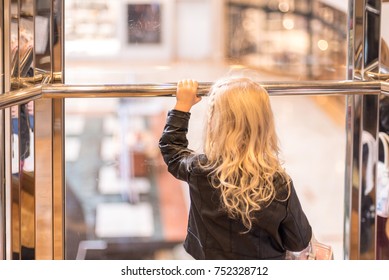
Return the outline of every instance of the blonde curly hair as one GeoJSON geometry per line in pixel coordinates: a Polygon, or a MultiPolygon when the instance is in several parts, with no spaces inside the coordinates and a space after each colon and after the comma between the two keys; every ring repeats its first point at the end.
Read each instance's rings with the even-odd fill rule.
{"type": "Polygon", "coordinates": [[[208,159],[207,167],[212,170],[211,183],[215,188],[220,189],[222,204],[230,217],[240,219],[248,230],[252,229],[253,219],[253,213],[260,210],[270,204],[276,196],[277,192],[276,187],[273,182],[274,176],[281,176],[285,182],[291,181],[282,167],[278,156],[279,152],[278,139],[276,134],[273,115],[268,94],[264,88],[249,78],[238,77],[221,79],[213,85],[209,94],[208,122],[206,127],[204,151],[208,159]]]}

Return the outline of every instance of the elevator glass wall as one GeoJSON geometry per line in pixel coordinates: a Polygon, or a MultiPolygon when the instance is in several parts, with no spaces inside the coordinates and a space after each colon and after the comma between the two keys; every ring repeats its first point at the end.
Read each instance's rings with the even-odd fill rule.
{"type": "MultiPolygon", "coordinates": [[[[262,81],[329,80],[341,80],[346,78],[346,63],[347,41],[346,11],[318,1],[156,1],[148,3],[133,1],[69,1],[65,2],[65,84],[129,84],[173,82],[183,78],[194,78],[201,82],[211,81],[232,73],[244,73],[262,81]]],[[[66,258],[109,258],[139,259],[190,258],[181,248],[186,232],[188,201],[186,186],[169,175],[160,157],[157,143],[162,130],[167,110],[172,107],[173,98],[158,98],[86,99],[67,99],[65,104],[66,158],[66,258]]],[[[301,194],[303,204],[319,239],[334,246],[336,258],[342,259],[344,170],[345,142],[345,96],[272,97],[285,165],[301,194]],[[306,115],[300,114],[303,107],[306,115]]],[[[206,101],[205,97],[203,102],[194,108],[189,134],[190,146],[200,152],[206,101]]]]}
{"type": "MultiPolygon", "coordinates": [[[[199,94],[205,94],[213,81],[220,77],[237,73],[251,76],[265,85],[271,97],[285,167],[293,179],[303,205],[318,239],[333,246],[336,259],[389,259],[388,222],[376,205],[380,198],[379,169],[380,151],[378,132],[384,131],[385,110],[380,110],[389,93],[388,76],[387,25],[388,1],[370,0],[273,1],[181,0],[174,1],[102,0],[0,0],[0,149],[0,259],[182,259],[191,258],[183,251],[182,243],[186,233],[188,202],[187,186],[171,177],[162,162],[157,145],[167,112],[173,105],[177,81],[182,78],[194,78],[200,82],[199,94]]],[[[193,109],[189,133],[190,146],[197,151],[202,152],[203,125],[207,101],[207,97],[193,109]]]]}

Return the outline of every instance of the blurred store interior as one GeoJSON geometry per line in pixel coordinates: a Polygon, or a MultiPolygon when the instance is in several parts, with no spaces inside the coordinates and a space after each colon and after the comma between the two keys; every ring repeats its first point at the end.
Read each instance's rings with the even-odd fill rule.
{"type": "MultiPolygon", "coordinates": [[[[223,76],[242,72],[255,77],[260,81],[346,80],[347,38],[347,0],[299,0],[240,0],[157,0],[153,1],[123,0],[65,0],[65,84],[138,84],[176,82],[183,78],[192,78],[202,82],[211,82],[223,76]]],[[[173,97],[143,98],[65,99],[66,155],[66,259],[190,259],[181,246],[186,233],[188,203],[187,186],[171,177],[161,159],[157,145],[167,112],[175,101],[173,97]]],[[[333,246],[335,259],[343,259],[343,239],[345,160],[345,96],[271,96],[285,168],[292,177],[317,239],[333,246]]],[[[206,103],[205,99],[193,109],[189,135],[190,147],[201,152],[203,125],[206,103]]]]}

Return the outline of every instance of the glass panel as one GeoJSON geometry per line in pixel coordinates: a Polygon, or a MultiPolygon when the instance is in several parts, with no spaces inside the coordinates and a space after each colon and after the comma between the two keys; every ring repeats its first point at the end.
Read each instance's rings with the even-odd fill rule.
{"type": "MultiPolygon", "coordinates": [[[[66,106],[66,183],[67,187],[66,214],[66,258],[107,259],[190,259],[181,246],[186,233],[188,202],[187,185],[174,179],[167,171],[159,152],[158,143],[168,109],[172,108],[174,98],[154,98],[146,100],[135,98],[127,99],[69,99],[66,106]]],[[[335,258],[342,259],[344,162],[345,145],[343,112],[328,105],[335,101],[328,97],[272,97],[272,103],[286,168],[293,179],[297,190],[318,239],[331,244],[334,248],[335,258]],[[322,212],[329,213],[323,218],[322,212]]],[[[193,109],[188,137],[192,148],[201,152],[206,99],[193,109]]]]}
{"type": "Polygon", "coordinates": [[[177,79],[188,76],[192,71],[187,69],[198,68],[208,74],[211,67],[223,74],[237,67],[259,70],[271,74],[273,79],[284,80],[289,78],[333,80],[345,79],[347,28],[346,17],[347,5],[327,5],[319,1],[249,1],[178,1],[174,2],[165,0],[134,2],[126,0],[117,1],[95,0],[70,0],[65,3],[65,24],[66,46],[65,51],[67,83],[147,83],[164,82],[173,75],[177,79]],[[115,73],[114,78],[106,79],[106,75],[113,66],[115,73]],[[152,73],[158,74],[158,81],[148,74],[152,73]],[[98,63],[102,58],[105,63],[98,63]]]}
{"type": "Polygon", "coordinates": [[[246,1],[230,1],[228,8],[227,21],[229,25],[226,39],[227,43],[228,57],[235,63],[270,71],[275,75],[297,76],[301,79],[311,78],[328,80],[344,78],[345,64],[344,57],[346,53],[345,43],[346,37],[346,15],[344,11],[317,1],[297,1],[296,6],[293,1],[268,1],[268,5],[247,5],[246,1]]]}
{"type": "Polygon", "coordinates": [[[50,32],[50,23],[51,9],[51,5],[50,1],[41,0],[37,0],[35,10],[36,8],[35,24],[36,28],[35,33],[35,56],[36,60],[35,65],[35,74],[38,78],[41,74],[40,81],[44,80],[46,76],[51,74],[52,68],[51,63],[52,63],[51,59],[50,32]]]}
{"type": "MultiPolygon", "coordinates": [[[[136,1],[70,0],[65,2],[65,34],[66,84],[131,84],[175,82],[182,78],[193,78],[207,83],[234,71],[248,73],[263,81],[275,81],[321,79],[345,79],[346,51],[346,11],[312,1],[145,1],[140,8],[136,1]],[[128,33],[136,32],[130,23],[133,8],[151,9],[151,3],[159,5],[160,16],[154,16],[150,23],[151,32],[143,32],[143,36],[160,33],[160,40],[143,37],[136,42],[129,43],[128,33]]],[[[169,176],[159,154],[158,142],[168,110],[174,102],[174,98],[152,98],[94,99],[66,99],[66,147],[66,245],[65,254],[67,259],[184,259],[191,258],[181,247],[186,233],[188,202],[187,186],[169,176]]],[[[343,208],[345,137],[344,133],[345,103],[344,97],[324,97],[273,97],[272,101],[287,169],[292,177],[318,239],[334,246],[335,258],[343,258],[343,208]],[[323,218],[322,212],[331,213],[323,218]]],[[[191,148],[201,151],[206,98],[195,108],[192,115],[189,137],[191,148]]]]}

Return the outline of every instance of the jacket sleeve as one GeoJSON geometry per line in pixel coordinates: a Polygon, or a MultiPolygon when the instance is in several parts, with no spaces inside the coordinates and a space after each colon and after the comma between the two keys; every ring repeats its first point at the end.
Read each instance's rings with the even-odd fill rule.
{"type": "Polygon", "coordinates": [[[301,251],[306,248],[311,240],[312,234],[312,229],[308,220],[302,208],[296,192],[294,188],[292,181],[291,186],[290,195],[288,199],[286,216],[281,224],[280,233],[282,240],[286,250],[293,251],[301,251]]]}
{"type": "Polygon", "coordinates": [[[188,141],[186,136],[188,131],[188,125],[190,117],[190,112],[183,112],[176,110],[172,110],[168,112],[166,124],[159,142],[159,147],[164,160],[168,167],[168,171],[176,178],[185,181],[189,181],[190,162],[194,155],[194,151],[188,148],[188,141]]]}

